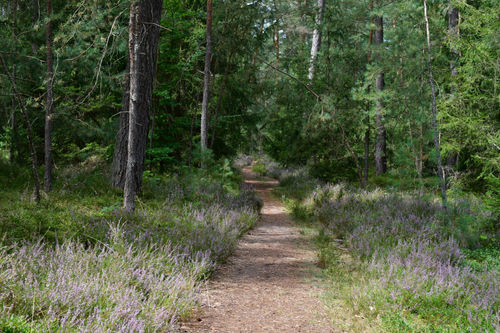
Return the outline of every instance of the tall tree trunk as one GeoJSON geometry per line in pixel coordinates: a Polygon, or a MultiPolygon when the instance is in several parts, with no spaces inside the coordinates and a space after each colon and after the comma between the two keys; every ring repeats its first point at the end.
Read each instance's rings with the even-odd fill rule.
{"type": "Polygon", "coordinates": [[[124,210],[131,212],[135,209],[135,195],[141,188],[147,140],[149,121],[149,114],[152,102],[153,85],[159,37],[159,30],[163,0],[141,0],[131,2],[130,9],[129,33],[130,90],[129,113],[129,121],[127,163],[124,188],[124,210]]]}
{"type": "MultiPolygon", "coordinates": [[[[376,175],[381,175],[387,172],[386,157],[386,133],[383,114],[384,112],[382,100],[379,96],[376,103],[376,126],[377,130],[376,137],[375,156],[376,168],[376,175]]],[[[383,42],[383,17],[378,15],[375,19],[376,30],[375,33],[375,44],[380,46],[383,42]]],[[[379,94],[384,90],[385,83],[384,80],[384,72],[381,70],[376,79],[376,88],[379,94]]]]}
{"type": "Polygon", "coordinates": [[[308,79],[312,81],[314,77],[315,64],[315,60],[320,49],[321,41],[321,26],[323,17],[325,0],[318,0],[318,5],[317,12],[315,20],[315,27],[313,31],[312,46],[311,45],[310,61],[308,73],[308,79]]]}
{"type": "Polygon", "coordinates": [[[428,15],[427,4],[427,0],[424,0],[424,15],[426,27],[427,51],[427,57],[429,77],[429,82],[431,87],[432,99],[432,122],[433,130],[434,142],[436,153],[436,157],[438,168],[438,174],[440,179],[442,203],[443,208],[447,210],[447,203],[446,184],[445,177],[443,169],[441,157],[439,137],[437,121],[437,110],[436,95],[433,76],[432,63],[431,45],[430,38],[430,33],[428,15]]]}
{"type": "Polygon", "coordinates": [[[27,129],[29,146],[31,155],[32,166],[32,170],[35,187],[34,196],[35,194],[35,200],[38,204],[40,201],[40,183],[38,173],[38,164],[36,151],[35,149],[33,135],[31,125],[27,111],[24,105],[20,99],[17,89],[15,81],[9,71],[6,63],[1,52],[0,53],[0,61],[9,80],[13,89],[15,98],[17,99],[17,103],[20,107],[22,111],[27,129]]]}
{"type": "MultiPolygon", "coordinates": [[[[207,6],[206,29],[206,49],[205,60],[204,75],[203,98],[202,103],[201,126],[201,149],[203,153],[207,148],[207,141],[208,119],[208,109],[210,101],[210,71],[212,39],[212,0],[207,0],[207,6]]],[[[204,168],[203,162],[202,158],[202,165],[204,168]]]]}
{"type": "Polygon", "coordinates": [[[130,90],[130,62],[127,60],[126,70],[124,75],[123,94],[122,93],[121,111],[119,116],[117,136],[115,142],[112,166],[112,171],[111,186],[122,189],[124,188],[128,151],[129,114],[130,90]]]}
{"type": "Polygon", "coordinates": [[[46,27],[46,74],[47,76],[45,118],[45,151],[44,160],[45,164],[44,173],[44,190],[48,193],[52,188],[52,119],[54,98],[53,93],[53,79],[54,75],[53,68],[53,55],[52,46],[53,42],[52,29],[52,0],[46,0],[46,7],[47,20],[46,27]]]}

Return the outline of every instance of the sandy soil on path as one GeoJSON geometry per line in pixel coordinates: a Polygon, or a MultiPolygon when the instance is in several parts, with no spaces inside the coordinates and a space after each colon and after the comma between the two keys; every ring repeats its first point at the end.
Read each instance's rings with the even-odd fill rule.
{"type": "Polygon", "coordinates": [[[322,290],[319,285],[321,281],[314,278],[315,273],[318,269],[315,265],[315,254],[309,241],[302,236],[281,204],[271,193],[273,187],[278,185],[277,181],[266,178],[260,181],[248,166],[243,170],[246,183],[253,185],[263,200],[262,216],[258,225],[241,239],[233,255],[228,259],[227,263],[218,270],[201,295],[201,309],[191,322],[182,323],[182,332],[219,332],[223,333],[240,332],[303,332],[312,333],[335,332],[325,315],[326,311],[324,304],[318,297],[322,290]]]}

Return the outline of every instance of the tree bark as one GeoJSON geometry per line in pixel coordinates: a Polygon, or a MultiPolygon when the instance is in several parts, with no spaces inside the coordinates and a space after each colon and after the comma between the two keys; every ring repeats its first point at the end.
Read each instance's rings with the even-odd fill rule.
{"type": "Polygon", "coordinates": [[[432,122],[433,130],[434,142],[436,153],[436,157],[438,168],[438,173],[440,180],[442,203],[443,208],[447,210],[447,201],[446,184],[445,177],[443,169],[441,157],[439,137],[437,121],[437,110],[436,95],[433,76],[430,34],[428,15],[427,4],[427,0],[424,0],[424,15],[426,27],[427,53],[427,57],[429,77],[429,81],[431,89],[432,99],[432,122]]]}
{"type": "Polygon", "coordinates": [[[315,64],[315,60],[320,49],[321,41],[321,26],[323,17],[325,0],[318,0],[318,5],[317,12],[315,20],[315,27],[313,31],[312,46],[311,45],[310,61],[308,73],[308,78],[311,82],[314,77],[315,64]]]}
{"type": "Polygon", "coordinates": [[[121,111],[119,117],[117,134],[115,143],[112,166],[112,171],[111,186],[122,189],[124,188],[126,168],[127,163],[128,147],[129,117],[130,87],[130,63],[128,60],[124,77],[123,96],[122,94],[121,111]]]}
{"type": "Polygon", "coordinates": [[[38,204],[40,201],[40,183],[38,175],[38,164],[36,151],[35,149],[33,135],[31,125],[27,111],[24,105],[20,99],[17,89],[15,81],[10,73],[3,57],[2,53],[0,51],[0,61],[9,80],[12,86],[14,93],[15,98],[17,99],[17,103],[20,107],[22,111],[27,129],[29,146],[31,155],[32,165],[32,169],[33,177],[35,185],[35,200],[38,204]]]}
{"type": "Polygon", "coordinates": [[[54,98],[53,93],[53,79],[54,75],[53,68],[53,55],[52,46],[53,42],[52,29],[52,0],[46,0],[46,7],[47,20],[46,27],[46,73],[47,77],[45,115],[45,149],[44,162],[45,166],[44,171],[44,191],[49,192],[52,188],[52,130],[53,124],[52,122],[54,98]]]}
{"type": "MultiPolygon", "coordinates": [[[[381,97],[378,97],[376,104],[376,129],[377,127],[375,153],[376,175],[381,175],[387,172],[386,157],[386,135],[383,112],[384,114],[384,108],[381,97]]],[[[383,44],[383,16],[379,16],[374,19],[376,27],[375,36],[375,44],[379,45],[383,44]]],[[[379,94],[384,90],[385,83],[384,80],[384,72],[381,70],[376,79],[376,88],[379,94]]]]}
{"type": "MultiPolygon", "coordinates": [[[[208,114],[208,109],[210,101],[210,71],[212,39],[212,0],[207,0],[207,6],[206,29],[206,49],[205,60],[204,75],[203,98],[202,102],[201,125],[201,148],[202,152],[206,151],[207,147],[208,114]]],[[[202,160],[202,167],[204,167],[203,162],[203,157],[202,160]]]]}
{"type": "Polygon", "coordinates": [[[131,2],[130,9],[129,32],[130,99],[129,104],[129,123],[127,157],[127,163],[124,187],[124,210],[130,212],[135,209],[135,195],[141,188],[147,140],[149,121],[149,114],[152,102],[153,84],[159,37],[159,31],[163,0],[141,0],[131,2]]]}

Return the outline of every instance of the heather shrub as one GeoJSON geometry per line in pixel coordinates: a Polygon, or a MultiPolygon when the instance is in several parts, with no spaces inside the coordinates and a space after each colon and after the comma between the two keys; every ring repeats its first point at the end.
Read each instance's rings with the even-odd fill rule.
{"type": "Polygon", "coordinates": [[[197,300],[196,293],[214,268],[230,254],[239,236],[256,222],[261,204],[252,189],[238,184],[235,177],[228,182],[204,172],[170,176],[145,173],[142,196],[138,197],[136,213],[130,214],[121,211],[121,193],[108,187],[104,173],[94,170],[86,172],[89,181],[83,181],[85,175],[63,173],[57,177],[56,188],[40,207],[27,200],[18,200],[16,189],[11,188],[1,200],[0,229],[2,236],[0,243],[0,332],[170,332],[178,329],[178,320],[188,316],[197,300]]]}
{"type": "Polygon", "coordinates": [[[119,331],[140,332],[165,330],[170,331],[175,327],[175,319],[188,313],[195,301],[194,294],[199,285],[198,277],[213,265],[208,254],[201,252],[187,253],[166,243],[162,245],[148,244],[147,246],[128,241],[119,225],[111,225],[110,243],[87,247],[81,243],[70,240],[54,247],[47,246],[42,240],[8,248],[4,247],[0,249],[1,266],[0,285],[0,303],[3,307],[2,318],[14,315],[29,317],[37,331],[46,331],[115,332],[119,331]]]}
{"type": "Polygon", "coordinates": [[[393,194],[378,190],[371,191],[359,190],[341,184],[327,185],[316,189],[305,202],[332,235],[344,239],[344,243],[354,254],[367,263],[365,268],[371,279],[370,288],[358,290],[353,296],[353,302],[367,306],[363,309],[369,313],[389,305],[398,310],[410,312],[432,323],[437,317],[445,315],[442,324],[452,330],[457,330],[461,327],[473,331],[480,327],[487,331],[499,330],[500,290],[500,278],[497,271],[474,271],[467,263],[461,247],[468,243],[459,242],[454,236],[472,234],[472,230],[461,230],[457,226],[461,221],[454,213],[450,216],[443,213],[438,205],[405,193],[393,194]]]}
{"type": "Polygon", "coordinates": [[[242,168],[251,164],[253,160],[253,159],[250,155],[242,154],[244,153],[239,153],[233,162],[233,166],[237,168],[242,168]]]}
{"type": "Polygon", "coordinates": [[[265,175],[267,171],[265,166],[262,162],[258,161],[259,162],[254,163],[252,167],[252,171],[262,176],[263,175],[265,175]]]}
{"type": "Polygon", "coordinates": [[[281,174],[283,171],[283,167],[278,163],[273,160],[266,155],[262,155],[264,156],[259,156],[258,161],[258,163],[262,165],[261,168],[263,172],[264,175],[277,179],[280,179],[281,174]]]}
{"type": "Polygon", "coordinates": [[[355,310],[379,323],[381,329],[389,331],[472,331],[497,332],[500,328],[500,275],[497,245],[493,245],[496,239],[487,229],[492,217],[491,213],[483,209],[480,201],[472,197],[451,195],[449,212],[444,213],[435,197],[414,192],[392,192],[378,188],[360,189],[346,183],[332,184],[320,184],[304,172],[282,170],[281,186],[277,193],[287,197],[289,207],[294,215],[300,219],[313,218],[320,222],[318,249],[318,265],[325,267],[334,284],[334,292],[355,310]],[[346,259],[345,250],[356,260],[346,259]],[[338,239],[343,240],[339,247],[338,239]]]}

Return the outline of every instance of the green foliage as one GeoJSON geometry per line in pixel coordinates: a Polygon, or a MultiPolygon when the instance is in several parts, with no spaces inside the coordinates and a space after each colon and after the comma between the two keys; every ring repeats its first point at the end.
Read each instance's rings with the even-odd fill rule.
{"type": "MultiPolygon", "coordinates": [[[[492,175],[487,178],[489,184],[487,193],[485,197],[485,203],[486,207],[492,211],[496,215],[497,221],[497,228],[500,218],[500,177],[496,177],[492,175]]],[[[500,231],[500,228],[496,229],[500,231]]]]}
{"type": "Polygon", "coordinates": [[[490,245],[486,247],[470,250],[465,250],[466,260],[467,265],[478,271],[496,271],[500,274],[500,248],[494,245],[490,245]]]}
{"type": "Polygon", "coordinates": [[[262,162],[256,161],[252,166],[252,171],[262,176],[266,174],[267,170],[266,171],[266,167],[262,162]]]}
{"type": "Polygon", "coordinates": [[[463,172],[463,176],[470,179],[466,184],[468,189],[479,191],[484,191],[488,177],[498,178],[500,174],[500,156],[499,152],[500,140],[500,102],[497,89],[500,79],[497,73],[500,69],[500,65],[498,61],[500,57],[500,38],[498,37],[500,4],[496,1],[487,0],[472,4],[462,1],[456,1],[456,5],[459,9],[462,20],[460,27],[460,38],[449,38],[449,46],[460,51],[460,57],[458,61],[458,74],[449,81],[450,91],[446,98],[442,98],[442,126],[445,137],[444,149],[460,154],[458,169],[463,172]]]}
{"type": "Polygon", "coordinates": [[[20,316],[12,315],[6,318],[4,317],[0,317],[0,332],[7,333],[28,333],[32,331],[32,327],[26,318],[20,316]]]}

